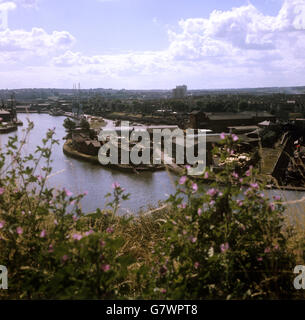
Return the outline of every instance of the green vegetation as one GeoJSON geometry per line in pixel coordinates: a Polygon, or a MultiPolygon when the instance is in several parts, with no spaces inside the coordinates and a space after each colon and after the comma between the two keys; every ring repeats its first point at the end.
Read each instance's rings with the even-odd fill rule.
{"type": "MultiPolygon", "coordinates": [[[[241,178],[230,163],[214,177],[215,182],[208,187],[183,175],[177,183],[177,192],[168,199],[167,205],[154,212],[133,217],[116,215],[121,201],[127,200],[128,195],[118,183],[113,184],[113,192],[106,195],[108,202],[106,209],[85,215],[80,208],[80,201],[86,194],[74,195],[68,190],[57,190],[47,187],[47,181],[52,171],[51,152],[57,142],[54,138],[54,131],[49,130],[34,154],[21,158],[20,152],[33,125],[31,122],[25,138],[21,141],[11,137],[5,149],[0,154],[0,263],[9,269],[9,289],[0,291],[0,298],[19,299],[191,299],[258,299],[297,298],[296,291],[293,287],[293,269],[296,264],[304,264],[304,229],[292,228],[284,218],[284,206],[279,198],[267,199],[263,193],[264,187],[256,181],[256,171],[251,167],[241,178]],[[38,173],[39,166],[42,173],[38,173]]],[[[229,135],[215,151],[223,160],[234,150],[237,137],[229,135]]],[[[207,179],[214,173],[207,171],[203,176],[207,179]]]]}
{"type": "Polygon", "coordinates": [[[76,127],[76,123],[69,118],[66,118],[64,121],[63,125],[66,130],[68,134],[67,135],[67,139],[71,139],[72,137],[72,133],[73,131],[76,127]]]}

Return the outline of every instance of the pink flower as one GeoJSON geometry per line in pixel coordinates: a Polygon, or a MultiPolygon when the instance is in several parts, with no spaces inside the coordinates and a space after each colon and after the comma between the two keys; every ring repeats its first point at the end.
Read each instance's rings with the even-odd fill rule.
{"type": "Polygon", "coordinates": [[[72,218],[75,223],[78,219],[74,214],[72,218]]]}
{"type": "Polygon", "coordinates": [[[233,134],[232,133],[232,138],[234,142],[238,141],[239,139],[239,137],[237,135],[233,134]]]}
{"type": "Polygon", "coordinates": [[[107,233],[113,233],[114,231],[113,227],[108,227],[106,230],[107,233]]]}
{"type": "Polygon", "coordinates": [[[207,170],[204,175],[204,178],[207,179],[209,178],[209,174],[207,170]]]}
{"type": "Polygon", "coordinates": [[[53,246],[51,243],[49,246],[48,252],[50,252],[50,253],[54,251],[53,246]]]}
{"type": "Polygon", "coordinates": [[[202,214],[202,209],[200,207],[197,212],[200,217],[202,214]]]}
{"type": "Polygon", "coordinates": [[[104,272],[106,272],[110,270],[110,265],[108,264],[104,264],[106,265],[102,265],[101,268],[104,272]]]}
{"type": "Polygon", "coordinates": [[[222,253],[225,253],[229,248],[229,244],[227,243],[223,243],[225,244],[221,244],[220,248],[222,253]]]}
{"type": "Polygon", "coordinates": [[[194,243],[197,241],[197,237],[191,237],[190,240],[193,244],[194,243]]]}
{"type": "Polygon", "coordinates": [[[225,133],[221,133],[220,135],[220,139],[223,140],[225,139],[225,133]]]}
{"type": "Polygon", "coordinates": [[[88,191],[84,191],[84,195],[88,195],[88,191]]]}
{"type": "Polygon", "coordinates": [[[257,260],[257,261],[261,262],[259,261],[263,261],[263,258],[262,257],[258,257],[257,260]]]}
{"type": "Polygon", "coordinates": [[[163,295],[164,294],[167,292],[166,289],[162,288],[161,287],[160,291],[163,295]]]}
{"type": "Polygon", "coordinates": [[[72,238],[79,241],[80,240],[82,239],[82,235],[80,234],[73,234],[72,238]]]}
{"type": "Polygon", "coordinates": [[[214,206],[216,202],[213,200],[212,199],[209,203],[209,204],[212,208],[214,206]]]}
{"type": "Polygon", "coordinates": [[[186,176],[182,176],[179,180],[179,184],[182,185],[186,182],[187,178],[186,176]]]}
{"type": "Polygon", "coordinates": [[[2,229],[4,227],[5,223],[5,221],[0,221],[0,229],[2,229]]]}
{"type": "Polygon", "coordinates": [[[106,243],[104,240],[101,240],[100,242],[100,246],[103,247],[105,247],[106,243]]]}
{"type": "Polygon", "coordinates": [[[197,192],[198,188],[198,185],[195,183],[192,184],[193,193],[197,192]]]}
{"type": "Polygon", "coordinates": [[[46,234],[46,231],[43,229],[40,234],[40,238],[44,238],[46,234]]]}
{"type": "Polygon", "coordinates": [[[199,265],[200,265],[199,262],[195,262],[194,264],[194,268],[197,269],[198,269],[199,265]]]}
{"type": "Polygon", "coordinates": [[[259,187],[260,186],[256,183],[251,183],[250,186],[254,189],[258,189],[259,187]]]}
{"type": "Polygon", "coordinates": [[[85,235],[88,236],[92,234],[93,232],[93,230],[90,230],[86,232],[85,235]]]}
{"type": "Polygon", "coordinates": [[[238,206],[241,207],[243,205],[243,201],[241,200],[236,200],[238,206]]]}
{"type": "Polygon", "coordinates": [[[66,254],[62,256],[62,259],[64,262],[68,260],[69,256],[68,258],[68,254],[67,256],[66,254]]]}
{"type": "Polygon", "coordinates": [[[240,178],[239,177],[238,173],[234,172],[233,171],[232,176],[236,179],[240,178]]]}
{"type": "Polygon", "coordinates": [[[23,233],[23,229],[21,227],[17,227],[16,232],[17,230],[17,234],[19,234],[19,235],[23,233]]]}
{"type": "Polygon", "coordinates": [[[5,189],[1,187],[0,188],[0,195],[2,195],[5,191],[5,189]]]}
{"type": "Polygon", "coordinates": [[[251,192],[251,189],[249,187],[244,193],[245,197],[246,196],[251,192]]]}
{"type": "Polygon", "coordinates": [[[185,203],[181,203],[183,204],[178,205],[178,208],[185,209],[186,208],[186,204],[185,203]]]}
{"type": "Polygon", "coordinates": [[[270,247],[266,247],[268,248],[265,248],[264,253],[270,253],[271,250],[270,247]]]}
{"type": "Polygon", "coordinates": [[[115,189],[120,188],[120,184],[116,182],[115,181],[112,185],[112,188],[115,189]]]}
{"type": "Polygon", "coordinates": [[[275,250],[278,250],[279,249],[279,245],[277,243],[274,247],[275,250]]]}
{"type": "Polygon", "coordinates": [[[277,195],[273,197],[275,201],[280,201],[281,199],[281,197],[277,195]]]}
{"type": "Polygon", "coordinates": [[[243,183],[243,178],[240,178],[239,181],[241,183],[243,183]]]}
{"type": "Polygon", "coordinates": [[[72,192],[66,189],[64,189],[65,192],[67,197],[70,197],[74,194],[72,192]]]}
{"type": "Polygon", "coordinates": [[[214,188],[210,188],[212,189],[209,189],[206,193],[211,196],[213,196],[217,194],[217,190],[214,188]]]}
{"type": "Polygon", "coordinates": [[[271,210],[272,211],[276,210],[275,209],[275,204],[274,203],[270,203],[269,206],[269,207],[271,210]]]}

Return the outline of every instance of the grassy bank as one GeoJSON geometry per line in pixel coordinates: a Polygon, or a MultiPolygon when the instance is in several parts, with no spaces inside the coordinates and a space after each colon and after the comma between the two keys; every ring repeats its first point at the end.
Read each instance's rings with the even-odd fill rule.
{"type": "MultiPolygon", "coordinates": [[[[67,189],[48,188],[46,183],[52,172],[51,154],[53,146],[58,143],[53,137],[54,131],[49,131],[34,155],[22,158],[19,153],[25,143],[26,137],[17,148],[17,138],[11,138],[0,154],[0,263],[8,268],[9,289],[0,291],[0,297],[10,299],[283,299],[303,298],[302,293],[294,288],[294,267],[298,264],[304,264],[304,220],[295,225],[283,214],[288,204],[279,197],[268,199],[263,192],[265,186],[256,180],[257,172],[250,166],[242,177],[236,173],[230,164],[217,174],[206,171],[202,179],[213,181],[207,191],[205,182],[191,180],[183,174],[177,183],[176,191],[161,208],[141,213],[137,216],[118,216],[117,212],[122,202],[130,196],[119,183],[112,184],[112,192],[106,195],[107,201],[106,207],[87,215],[81,211],[80,201],[86,194],[75,195],[67,189]],[[44,174],[36,173],[39,166],[44,174]]],[[[223,147],[213,150],[222,159],[226,158],[235,146],[234,139],[229,135],[222,142],[223,147]]]]}

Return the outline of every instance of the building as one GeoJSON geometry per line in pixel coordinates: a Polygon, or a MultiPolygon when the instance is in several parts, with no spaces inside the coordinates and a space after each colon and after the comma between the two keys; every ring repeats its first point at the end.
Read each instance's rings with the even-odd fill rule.
{"type": "Polygon", "coordinates": [[[219,112],[217,113],[212,113],[204,112],[196,110],[190,113],[190,127],[194,129],[210,129],[216,132],[230,132],[230,127],[243,126],[254,126],[263,121],[268,121],[275,122],[276,117],[266,112],[252,112],[230,113],[219,112]]]}
{"type": "Polygon", "coordinates": [[[72,134],[72,145],[74,149],[82,153],[89,155],[98,155],[98,152],[101,146],[101,142],[90,138],[88,134],[85,133],[80,130],[75,129],[72,134]]]}
{"type": "Polygon", "coordinates": [[[29,105],[18,105],[20,106],[16,106],[16,109],[17,113],[27,113],[31,111],[32,111],[31,106],[29,105]]]}
{"type": "Polygon", "coordinates": [[[185,85],[181,85],[183,86],[176,86],[176,88],[172,90],[172,97],[175,99],[181,99],[186,97],[187,95],[187,86],[185,85]]]}
{"type": "Polygon", "coordinates": [[[0,122],[11,122],[11,113],[8,111],[1,109],[0,110],[0,122]]]}

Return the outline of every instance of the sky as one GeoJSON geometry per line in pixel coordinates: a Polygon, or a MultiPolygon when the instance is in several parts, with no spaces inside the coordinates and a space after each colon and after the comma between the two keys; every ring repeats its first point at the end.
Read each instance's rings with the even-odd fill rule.
{"type": "Polygon", "coordinates": [[[189,89],[206,89],[287,86],[305,86],[305,0],[49,0],[0,0],[0,88],[6,89],[31,88],[72,88],[74,83],[80,83],[82,88],[147,89],[170,89],[183,84],[187,85],[189,89]]]}

